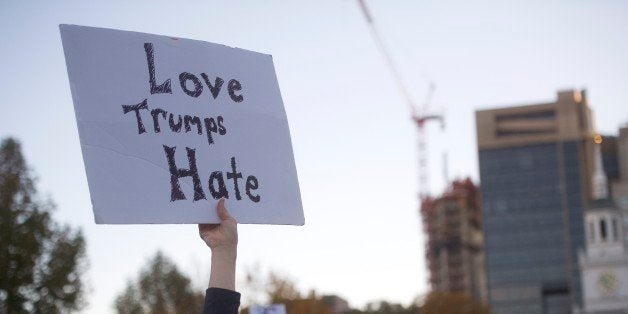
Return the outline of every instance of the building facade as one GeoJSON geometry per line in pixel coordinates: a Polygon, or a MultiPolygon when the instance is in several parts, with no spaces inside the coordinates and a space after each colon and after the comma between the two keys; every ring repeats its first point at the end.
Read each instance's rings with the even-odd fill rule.
{"type": "Polygon", "coordinates": [[[595,170],[593,178],[593,192],[594,199],[585,212],[586,248],[579,256],[583,291],[583,304],[582,313],[598,314],[628,313],[628,239],[626,235],[628,222],[626,185],[628,177],[628,129],[622,128],[618,139],[610,137],[604,139],[600,136],[595,149],[595,170]],[[613,188],[609,190],[609,183],[613,188]]]}
{"type": "Polygon", "coordinates": [[[484,256],[482,244],[481,214],[479,204],[479,191],[470,179],[453,182],[442,196],[435,198],[428,198],[423,200],[421,211],[425,232],[427,236],[426,251],[426,258],[430,275],[430,286],[433,291],[442,291],[467,294],[482,303],[486,303],[486,282],[484,268],[484,256]]]}
{"type": "Polygon", "coordinates": [[[578,252],[585,247],[583,216],[585,206],[590,200],[590,180],[593,168],[593,137],[592,114],[587,104],[585,91],[559,91],[555,102],[477,111],[476,118],[481,184],[482,208],[489,304],[493,313],[561,313],[570,312],[581,304],[580,272],[578,265],[578,252]]]}
{"type": "Polygon", "coordinates": [[[582,252],[580,259],[580,263],[582,275],[583,299],[583,313],[594,314],[617,314],[628,313],[628,252],[624,240],[625,231],[622,224],[623,215],[613,202],[608,200],[598,200],[586,212],[585,218],[587,235],[586,251],[582,252]]]}
{"type": "MultiPolygon", "coordinates": [[[[617,165],[618,177],[617,179],[609,178],[609,182],[611,186],[611,195],[618,207],[622,211],[624,230],[628,230],[628,125],[619,130],[619,135],[616,140],[615,153],[615,157],[618,160],[617,165]]],[[[628,246],[628,232],[624,232],[624,241],[628,246]]],[[[604,166],[607,167],[607,158],[604,158],[604,166]]],[[[602,153],[604,157],[604,146],[602,146],[602,153]]]]}

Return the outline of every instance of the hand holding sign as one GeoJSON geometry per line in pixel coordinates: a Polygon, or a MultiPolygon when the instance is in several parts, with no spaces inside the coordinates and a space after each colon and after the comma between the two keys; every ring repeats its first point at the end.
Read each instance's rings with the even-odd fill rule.
{"type": "Polygon", "coordinates": [[[240,223],[303,224],[304,220],[288,125],[271,57],[267,55],[205,42],[146,34],[61,24],[61,32],[83,154],[96,223],[216,223],[221,220],[213,211],[208,215],[206,209],[222,198],[229,199],[231,213],[240,223]]]}
{"type": "Polygon", "coordinates": [[[221,220],[221,224],[199,224],[199,233],[204,242],[211,248],[212,252],[219,251],[235,252],[238,243],[237,222],[229,213],[225,205],[225,199],[220,199],[216,207],[218,215],[221,220]]]}

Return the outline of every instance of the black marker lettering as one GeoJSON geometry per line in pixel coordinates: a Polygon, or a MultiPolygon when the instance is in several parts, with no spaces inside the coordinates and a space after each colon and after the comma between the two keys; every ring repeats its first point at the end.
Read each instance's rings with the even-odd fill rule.
{"type": "Polygon", "coordinates": [[[237,200],[241,200],[241,197],[237,180],[242,177],[242,173],[238,172],[237,173],[235,157],[231,157],[231,162],[232,172],[227,172],[227,179],[233,179],[234,183],[234,187],[235,195],[237,200]]]}
{"type": "Polygon", "coordinates": [[[178,123],[175,124],[174,121],[174,116],[171,112],[169,115],[169,123],[170,129],[174,132],[180,132],[182,125],[182,119],[181,115],[178,115],[178,123]]]}
{"type": "Polygon", "coordinates": [[[217,128],[216,123],[213,118],[204,118],[204,123],[208,140],[208,144],[210,145],[214,143],[212,133],[216,133],[217,132],[217,128]]]}
{"type": "Polygon", "coordinates": [[[235,79],[233,79],[229,81],[228,86],[228,91],[230,96],[233,101],[238,102],[242,102],[243,100],[244,99],[242,95],[237,95],[236,96],[235,91],[240,91],[241,89],[241,85],[239,81],[235,79]]]}
{"type": "Polygon", "coordinates": [[[133,111],[135,112],[138,126],[138,130],[139,134],[145,133],[146,131],[144,126],[142,122],[141,116],[139,110],[148,110],[147,101],[147,99],[144,99],[141,103],[134,105],[122,105],[124,115],[125,114],[129,112],[133,111]]]}
{"type": "Polygon", "coordinates": [[[220,135],[225,135],[227,131],[223,123],[224,120],[222,116],[217,116],[218,130],[220,135]]]}
{"type": "Polygon", "coordinates": [[[186,72],[182,72],[179,76],[180,84],[183,91],[188,95],[192,97],[197,97],[201,95],[202,91],[202,85],[199,79],[194,75],[190,73],[186,72]],[[194,90],[192,91],[188,90],[187,86],[186,84],[188,80],[192,81],[194,85],[194,90]]]}
{"type": "Polygon", "coordinates": [[[249,191],[254,190],[256,190],[259,186],[258,179],[254,176],[251,175],[247,177],[246,184],[246,193],[250,200],[256,203],[260,201],[261,198],[258,193],[258,195],[254,195],[249,191]]]}
{"type": "Polygon", "coordinates": [[[213,85],[211,83],[208,76],[204,73],[201,73],[201,75],[209,89],[214,99],[216,99],[218,96],[224,81],[222,78],[218,77],[215,78],[215,81],[213,85]]]}
{"type": "Polygon", "coordinates": [[[200,118],[196,116],[192,116],[186,115],[184,116],[185,126],[186,133],[191,131],[191,127],[190,124],[196,124],[197,128],[197,132],[199,135],[202,134],[202,127],[200,118]]]}
{"type": "Polygon", "coordinates": [[[223,197],[227,199],[229,198],[227,188],[226,188],[222,172],[220,171],[216,171],[212,172],[208,181],[209,187],[210,192],[213,198],[217,200],[223,197]],[[218,183],[218,190],[217,192],[215,184],[216,180],[218,183]]]}
{"type": "Polygon", "coordinates": [[[144,47],[147,59],[149,75],[150,92],[151,94],[166,93],[172,93],[171,86],[171,82],[169,78],[163,83],[159,85],[156,85],[155,71],[153,46],[152,43],[144,43],[144,47]]]}
{"type": "Polygon", "coordinates": [[[192,178],[194,190],[194,202],[206,198],[202,188],[196,165],[195,150],[186,147],[189,167],[188,169],[177,168],[174,155],[175,155],[176,147],[170,147],[163,145],[166,155],[170,173],[171,175],[171,202],[179,200],[185,200],[186,198],[180,187],[179,180],[181,178],[191,176],[192,178]]]}
{"type": "Polygon", "coordinates": [[[151,110],[152,119],[153,117],[154,129],[155,133],[159,133],[161,131],[160,128],[159,122],[158,119],[160,113],[165,121],[167,112],[161,109],[158,108],[151,110]]]}

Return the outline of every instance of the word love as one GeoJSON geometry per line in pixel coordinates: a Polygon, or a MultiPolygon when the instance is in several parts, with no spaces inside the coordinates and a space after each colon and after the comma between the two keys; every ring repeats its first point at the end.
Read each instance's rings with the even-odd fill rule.
{"type": "MultiPolygon", "coordinates": [[[[156,74],[154,58],[154,51],[152,43],[145,43],[144,47],[147,59],[149,75],[150,93],[153,94],[167,93],[172,94],[171,81],[168,77],[162,84],[156,84],[156,74]]],[[[179,76],[179,81],[182,91],[189,96],[196,98],[202,94],[204,86],[199,78],[194,74],[186,72],[182,72],[179,76]]],[[[212,83],[207,73],[200,73],[205,85],[209,90],[214,100],[219,96],[225,80],[217,76],[212,83]]],[[[244,100],[243,95],[235,93],[242,90],[241,83],[235,79],[230,79],[227,85],[228,94],[232,101],[239,103],[244,100]]]]}

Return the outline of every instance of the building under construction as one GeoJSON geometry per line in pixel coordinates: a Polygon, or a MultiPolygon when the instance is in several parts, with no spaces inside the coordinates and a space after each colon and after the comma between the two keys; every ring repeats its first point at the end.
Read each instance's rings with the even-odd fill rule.
{"type": "Polygon", "coordinates": [[[433,291],[440,291],[466,293],[478,301],[485,303],[487,299],[486,290],[486,278],[484,268],[483,238],[481,223],[481,211],[479,203],[479,190],[470,179],[466,179],[453,182],[439,198],[424,198],[422,202],[421,211],[425,232],[427,236],[426,251],[426,258],[429,269],[431,287],[433,291]]]}

